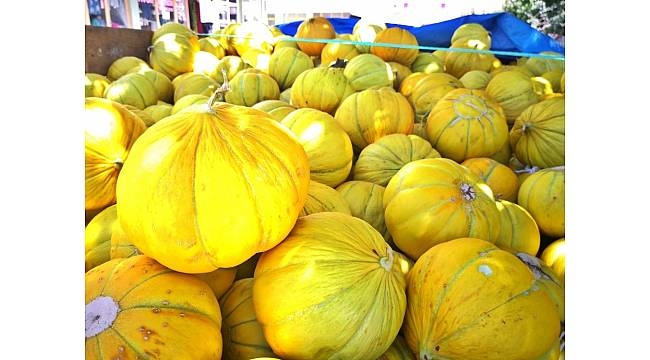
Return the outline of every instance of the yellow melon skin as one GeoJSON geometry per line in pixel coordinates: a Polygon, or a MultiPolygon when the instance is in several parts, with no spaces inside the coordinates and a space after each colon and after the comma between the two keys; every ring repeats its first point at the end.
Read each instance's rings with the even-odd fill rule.
{"type": "Polygon", "coordinates": [[[273,118],[278,121],[282,121],[287,115],[296,110],[296,108],[288,103],[280,100],[264,100],[252,106],[252,108],[263,111],[270,115],[273,118]]]}
{"type": "Polygon", "coordinates": [[[144,122],[134,114],[118,103],[105,99],[89,97],[85,99],[84,123],[85,133],[85,210],[92,210],[104,208],[115,203],[116,199],[115,191],[118,176],[134,142],[147,128],[144,122]]]}
{"type": "Polygon", "coordinates": [[[85,277],[85,315],[86,319],[85,358],[89,360],[114,359],[134,359],[146,356],[150,358],[187,360],[194,359],[219,359],[222,353],[221,320],[219,305],[213,293],[205,283],[192,275],[174,272],[143,255],[123,259],[112,260],[89,271],[85,277]]]}
{"type": "Polygon", "coordinates": [[[221,45],[217,39],[218,38],[209,37],[203,38],[199,40],[200,51],[204,51],[210,53],[218,59],[222,59],[225,55],[225,49],[221,45]]]}
{"type": "Polygon", "coordinates": [[[326,66],[337,59],[341,59],[350,60],[360,54],[355,46],[351,44],[331,43],[326,44],[321,53],[321,66],[326,66]]]}
{"type": "Polygon", "coordinates": [[[294,83],[291,88],[290,97],[290,103],[299,108],[310,108],[333,114],[342,102],[355,91],[343,73],[343,69],[332,67],[318,67],[313,69],[307,70],[298,75],[294,83]]]}
{"type": "Polygon", "coordinates": [[[207,106],[209,98],[208,96],[199,94],[190,94],[192,95],[187,95],[179,99],[173,106],[171,110],[171,116],[193,105],[203,104],[203,105],[207,106]]]}
{"type": "Polygon", "coordinates": [[[123,168],[117,184],[118,212],[121,226],[127,235],[142,252],[174,270],[189,273],[206,273],[222,267],[233,267],[242,263],[256,253],[272,248],[288,234],[306,200],[309,180],[309,168],[305,152],[290,132],[261,111],[225,103],[215,103],[211,109],[205,105],[194,105],[151,126],[132,150],[130,160],[123,168]]]}
{"type": "Polygon", "coordinates": [[[247,360],[255,358],[276,356],[275,355],[265,339],[262,327],[257,320],[254,309],[253,302],[253,278],[247,278],[236,281],[224,296],[220,300],[221,310],[224,315],[222,324],[223,346],[224,359],[237,360],[247,360]]]}
{"type": "MultiPolygon", "coordinates": [[[[142,111],[145,113],[152,119],[153,119],[153,123],[157,122],[166,117],[171,115],[171,112],[174,106],[167,104],[156,104],[158,105],[153,105],[146,108],[142,111]]],[[[149,126],[153,124],[147,124],[149,126]]]]}
{"type": "Polygon", "coordinates": [[[235,56],[228,55],[221,59],[218,64],[214,72],[215,74],[213,78],[216,81],[221,85],[224,81],[222,70],[226,70],[226,76],[230,81],[234,78],[236,74],[245,69],[249,68],[249,65],[244,62],[242,58],[235,56]]]}
{"type": "Polygon", "coordinates": [[[262,255],[256,267],[253,288],[253,302],[258,320],[263,328],[265,337],[276,355],[285,359],[376,359],[388,349],[400,329],[406,305],[405,286],[405,277],[393,253],[377,231],[365,222],[349,215],[333,212],[324,212],[306,216],[299,219],[289,236],[280,244],[262,255]]]}
{"type": "Polygon", "coordinates": [[[554,97],[542,101],[529,107],[518,117],[510,131],[510,145],[517,158],[526,164],[543,168],[565,165],[565,97],[554,97]]]}
{"type": "Polygon", "coordinates": [[[510,143],[508,140],[502,147],[502,148],[495,153],[490,156],[490,158],[495,160],[500,163],[505,165],[508,166],[510,165],[510,160],[512,156],[512,152],[510,147],[510,143]]]}
{"type": "Polygon", "coordinates": [[[394,175],[405,165],[413,161],[428,158],[438,158],[442,156],[433,148],[429,142],[416,135],[392,134],[381,138],[374,143],[367,146],[362,150],[354,166],[353,175],[353,179],[363,181],[371,182],[382,186],[386,186],[394,175]]]}
{"type": "Polygon", "coordinates": [[[173,22],[168,22],[164,24],[152,34],[152,43],[159,39],[162,36],[169,33],[181,35],[187,37],[196,37],[192,31],[186,26],[182,24],[171,21],[173,22]]]}
{"type": "MultiPolygon", "coordinates": [[[[528,58],[524,66],[536,76],[540,76],[545,73],[552,71],[559,71],[563,72],[565,67],[564,61],[544,58],[536,58],[528,58]]],[[[554,52],[541,52],[540,54],[561,56],[561,54],[554,52]]]]}
{"type": "Polygon", "coordinates": [[[344,74],[349,81],[354,90],[360,91],[375,87],[392,86],[394,79],[394,75],[389,64],[377,56],[370,54],[362,54],[355,57],[346,64],[344,74]]]}
{"type": "Polygon", "coordinates": [[[102,75],[93,73],[85,73],[85,97],[103,97],[105,90],[111,82],[108,78],[102,75]]]}
{"type": "Polygon", "coordinates": [[[469,89],[484,90],[491,79],[491,75],[487,72],[479,70],[472,70],[467,72],[459,79],[465,88],[469,89]]]}
{"type": "Polygon", "coordinates": [[[560,335],[560,319],[553,301],[539,286],[534,273],[514,255],[499,249],[493,244],[479,239],[461,238],[435,246],[424,254],[409,273],[407,290],[408,304],[403,329],[406,341],[413,352],[417,354],[419,359],[453,359],[476,360],[533,359],[545,353],[560,335]]]}
{"type": "Polygon", "coordinates": [[[518,195],[518,204],[528,210],[535,220],[542,233],[550,237],[558,238],[564,236],[565,228],[565,174],[564,167],[551,168],[544,169],[528,176],[521,184],[518,195]]]}
{"type": "Polygon", "coordinates": [[[466,160],[461,164],[480,177],[491,189],[496,199],[503,199],[512,202],[516,202],[519,186],[519,181],[517,175],[508,167],[490,158],[473,158],[466,160]]]}
{"type": "Polygon", "coordinates": [[[173,100],[174,89],[171,80],[165,75],[160,72],[147,68],[137,67],[129,71],[129,73],[137,73],[143,75],[152,82],[156,90],[157,96],[158,101],[169,102],[173,100]]]}
{"type": "Polygon", "coordinates": [[[235,268],[221,268],[214,271],[207,273],[200,274],[196,274],[197,277],[205,282],[212,290],[216,298],[219,299],[228,291],[233,284],[236,275],[237,269],[235,268]]]}
{"type": "Polygon", "coordinates": [[[161,72],[171,79],[181,74],[193,71],[194,61],[194,57],[200,50],[197,37],[188,37],[174,33],[167,33],[152,42],[152,49],[150,53],[149,61],[153,69],[161,72]]]}
{"type": "Polygon", "coordinates": [[[209,98],[212,94],[219,86],[217,82],[208,76],[203,74],[193,73],[193,74],[185,77],[177,82],[174,87],[174,102],[177,102],[184,97],[190,95],[202,95],[209,98]]]}
{"type": "MultiPolygon", "coordinates": [[[[370,51],[373,54],[378,56],[387,62],[394,61],[409,66],[413,63],[419,52],[417,48],[401,48],[378,46],[371,46],[370,51]]],[[[407,30],[397,27],[391,27],[378,32],[373,43],[385,43],[417,46],[418,44],[416,37],[407,30]]]]}
{"type": "Polygon", "coordinates": [[[523,252],[532,256],[535,256],[539,250],[540,242],[540,233],[538,227],[530,213],[520,206],[514,203],[503,200],[496,203],[501,216],[501,231],[499,236],[495,243],[499,248],[515,253],[523,252]]]}
{"type": "MultiPolygon", "coordinates": [[[[325,17],[316,16],[315,17],[304,20],[299,26],[294,38],[317,39],[333,39],[337,36],[334,27],[325,17]]],[[[310,56],[319,56],[326,44],[317,42],[298,42],[297,44],[301,51],[310,56]]]]}
{"type": "Polygon", "coordinates": [[[550,267],[551,267],[562,281],[564,284],[565,274],[565,256],[566,258],[565,238],[560,238],[549,245],[545,248],[541,255],[541,259],[550,267]]]}
{"type": "Polygon", "coordinates": [[[531,78],[518,71],[506,71],[493,76],[486,88],[487,94],[495,100],[502,107],[507,120],[509,124],[513,124],[518,116],[528,107],[538,102],[538,96],[535,91],[531,78]]]}
{"type": "Polygon", "coordinates": [[[393,343],[385,353],[376,360],[416,360],[415,356],[409,348],[404,339],[402,335],[398,335],[393,343]]]}
{"type": "Polygon", "coordinates": [[[280,92],[278,85],[273,78],[266,74],[259,71],[251,71],[254,69],[248,69],[238,73],[232,80],[231,85],[231,90],[225,93],[225,100],[230,103],[237,105],[248,106],[252,106],[264,100],[279,100],[280,92]]]}
{"type": "Polygon", "coordinates": [[[500,218],[491,189],[477,176],[464,167],[448,159],[437,158],[418,160],[405,165],[390,181],[386,189],[383,201],[385,213],[385,222],[395,244],[409,257],[416,260],[429,249],[435,245],[461,237],[470,236],[493,242],[498,238],[500,229],[500,218]]]}
{"type": "Polygon", "coordinates": [[[117,213],[116,206],[114,205],[108,207],[95,216],[88,224],[85,229],[85,272],[110,260],[111,238],[113,232],[116,224],[118,224],[117,219],[117,213]]]}
{"type": "MultiPolygon", "coordinates": [[[[386,28],[385,24],[372,24],[361,20],[353,27],[353,40],[360,42],[373,42],[379,32],[386,28]]],[[[370,45],[355,45],[360,53],[370,53],[370,45]]]]}
{"type": "Polygon", "coordinates": [[[112,233],[110,239],[110,259],[126,258],[142,254],[124,232],[121,226],[118,221],[115,225],[112,233]]]}
{"type": "Polygon", "coordinates": [[[288,47],[290,48],[278,48],[271,56],[269,63],[269,75],[275,79],[281,90],[285,90],[291,87],[297,78],[301,73],[314,67],[313,61],[308,55],[297,49],[288,47]]]}
{"type": "Polygon", "coordinates": [[[508,128],[504,113],[499,105],[487,96],[486,92],[479,90],[457,89],[449,92],[433,107],[427,119],[426,131],[432,146],[445,157],[460,162],[470,158],[485,157],[493,154],[502,148],[504,143],[508,141],[508,128]]]}
{"type": "Polygon", "coordinates": [[[351,214],[349,205],[344,197],[334,189],[328,186],[312,180],[310,181],[308,197],[306,202],[299,216],[304,216],[320,212],[339,212],[347,214],[351,214]]]}
{"type": "Polygon", "coordinates": [[[367,222],[384,237],[387,241],[390,237],[385,224],[383,206],[383,199],[385,188],[379,185],[363,181],[348,181],[338,186],[336,189],[348,204],[352,215],[367,222]]]}
{"type": "Polygon", "coordinates": [[[377,89],[370,89],[355,93],[345,99],[335,114],[335,119],[350,137],[353,145],[360,150],[373,143],[385,136],[398,133],[405,134],[410,134],[414,124],[414,113],[405,97],[390,87],[385,87],[377,89]]]}
{"type": "Polygon", "coordinates": [[[394,76],[393,84],[393,88],[397,91],[399,91],[402,81],[407,77],[413,73],[408,66],[403,65],[396,62],[388,62],[389,67],[390,66],[394,76]]]}
{"type": "MultiPolygon", "coordinates": [[[[444,65],[446,72],[458,78],[460,78],[470,71],[478,70],[480,71],[489,72],[494,68],[500,66],[500,62],[494,55],[490,54],[456,51],[450,51],[445,58],[444,65]]],[[[468,48],[457,43],[452,43],[452,49],[457,48],[468,48]]]]}
{"type": "Polygon", "coordinates": [[[195,55],[192,67],[193,67],[193,73],[205,75],[213,79],[216,79],[217,71],[220,61],[216,56],[211,53],[204,51],[198,51],[195,55]]]}
{"type": "Polygon", "coordinates": [[[490,34],[482,25],[475,23],[467,23],[469,24],[464,24],[457,28],[454,32],[451,39],[451,43],[461,44],[466,47],[479,49],[482,50],[491,48],[491,38],[490,34]]]}
{"type": "Polygon", "coordinates": [[[353,152],[352,145],[349,137],[332,116],[319,110],[304,108],[291,113],[282,120],[281,124],[291,130],[305,151],[308,159],[311,179],[331,187],[335,187],[344,181],[348,176],[352,167],[353,152]]]}
{"type": "Polygon", "coordinates": [[[252,50],[258,50],[269,55],[273,49],[272,43],[274,37],[268,25],[258,22],[251,21],[240,24],[233,33],[239,37],[231,38],[232,45],[240,56],[252,50]]]}

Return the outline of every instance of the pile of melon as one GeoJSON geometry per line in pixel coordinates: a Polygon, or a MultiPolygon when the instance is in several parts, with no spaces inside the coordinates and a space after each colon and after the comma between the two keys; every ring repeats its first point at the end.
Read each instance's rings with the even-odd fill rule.
{"type": "MultiPolygon", "coordinates": [[[[182,25],[167,23],[153,34],[149,59],[119,57],[104,74],[86,74],[85,127],[85,348],[87,359],[455,359],[564,359],[564,273],[565,137],[564,62],[531,57],[507,64],[491,55],[451,51],[428,53],[402,48],[294,41],[276,28],[254,23],[230,25],[220,33],[242,37],[198,37],[182,25]]],[[[418,45],[408,30],[360,21],[352,34],[337,34],[327,19],[316,17],[302,22],[295,39],[345,39],[366,42],[418,45]]],[[[451,48],[490,49],[491,34],[478,24],[465,24],[454,32],[451,48]]]]}

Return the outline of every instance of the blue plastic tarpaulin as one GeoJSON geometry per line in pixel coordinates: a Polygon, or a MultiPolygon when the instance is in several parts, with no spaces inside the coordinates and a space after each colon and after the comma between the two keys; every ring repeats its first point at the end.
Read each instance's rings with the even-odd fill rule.
{"type": "MultiPolygon", "coordinates": [[[[491,50],[530,53],[539,53],[545,51],[551,51],[565,55],[565,50],[562,45],[549,36],[540,32],[508,12],[482,15],[469,15],[438,23],[415,27],[397,24],[385,24],[389,27],[399,27],[409,30],[416,38],[420,46],[449,47],[453,32],[460,26],[466,23],[478,23],[490,31],[492,39],[491,50]]],[[[359,17],[345,19],[337,18],[329,18],[337,33],[342,34],[352,33],[353,28],[359,17]]],[[[280,25],[276,25],[284,34],[294,36],[301,21],[297,21],[280,25]]]]}

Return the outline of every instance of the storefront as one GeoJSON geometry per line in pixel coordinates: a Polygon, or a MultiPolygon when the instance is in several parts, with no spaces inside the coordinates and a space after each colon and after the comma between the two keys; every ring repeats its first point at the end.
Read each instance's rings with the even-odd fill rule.
{"type": "Polygon", "coordinates": [[[190,19],[189,12],[188,0],[86,0],[86,25],[100,26],[118,28],[128,28],[148,30],[155,30],[165,23],[172,21],[189,26],[190,19]]]}

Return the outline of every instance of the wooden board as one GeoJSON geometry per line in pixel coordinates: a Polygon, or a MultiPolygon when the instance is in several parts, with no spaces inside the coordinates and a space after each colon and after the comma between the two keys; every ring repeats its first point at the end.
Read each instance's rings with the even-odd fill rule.
{"type": "Polygon", "coordinates": [[[151,44],[151,39],[154,32],[145,30],[109,28],[105,27],[85,26],[85,72],[91,72],[106,75],[108,68],[116,59],[126,56],[135,56],[147,62],[149,55],[147,49],[151,44]]]}

